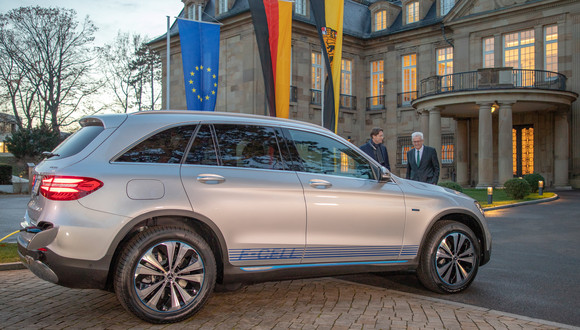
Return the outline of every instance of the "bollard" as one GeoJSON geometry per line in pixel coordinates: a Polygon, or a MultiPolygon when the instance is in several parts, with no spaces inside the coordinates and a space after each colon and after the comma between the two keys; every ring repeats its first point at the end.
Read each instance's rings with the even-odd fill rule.
{"type": "Polygon", "coordinates": [[[487,190],[487,204],[492,204],[493,202],[493,187],[488,187],[487,190]]]}

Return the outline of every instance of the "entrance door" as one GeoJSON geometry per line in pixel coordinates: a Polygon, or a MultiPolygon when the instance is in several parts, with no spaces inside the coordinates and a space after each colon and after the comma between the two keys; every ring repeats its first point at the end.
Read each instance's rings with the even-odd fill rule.
{"type": "Polygon", "coordinates": [[[513,175],[516,177],[520,177],[524,175],[534,173],[534,130],[533,125],[517,125],[512,129],[513,137],[513,175]]]}

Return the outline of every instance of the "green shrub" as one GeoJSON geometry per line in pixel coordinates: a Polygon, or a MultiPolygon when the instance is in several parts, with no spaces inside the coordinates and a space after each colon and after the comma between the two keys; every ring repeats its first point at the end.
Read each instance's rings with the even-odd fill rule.
{"type": "Polygon", "coordinates": [[[447,182],[441,182],[438,184],[439,186],[447,188],[461,192],[463,192],[463,189],[458,183],[450,181],[445,181],[447,182]]]}
{"type": "Polygon", "coordinates": [[[525,180],[521,178],[515,178],[508,180],[504,183],[505,191],[512,199],[522,199],[529,194],[530,194],[531,190],[530,184],[525,180]]]}
{"type": "Polygon", "coordinates": [[[538,173],[534,173],[532,174],[527,174],[523,176],[523,179],[527,181],[529,183],[531,190],[532,194],[538,192],[539,188],[538,181],[543,181],[545,185],[545,180],[543,176],[538,173]]]}
{"type": "Polygon", "coordinates": [[[0,164],[0,185],[8,185],[12,183],[11,178],[12,180],[12,166],[3,164],[0,164]]]}

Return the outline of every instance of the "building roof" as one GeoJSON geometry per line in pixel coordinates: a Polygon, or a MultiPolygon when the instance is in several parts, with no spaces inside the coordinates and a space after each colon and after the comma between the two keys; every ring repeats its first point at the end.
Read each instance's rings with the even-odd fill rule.
{"type": "MultiPolygon", "coordinates": [[[[393,34],[439,23],[442,21],[442,17],[437,17],[436,10],[436,2],[434,2],[425,17],[418,22],[404,25],[402,22],[403,11],[400,12],[392,25],[384,30],[372,32],[371,23],[371,12],[369,8],[372,4],[383,1],[387,1],[400,7],[403,5],[400,0],[373,0],[363,1],[345,0],[344,12],[349,14],[345,14],[343,20],[343,34],[362,39],[370,39],[393,34]]],[[[236,0],[231,8],[225,13],[214,18],[207,13],[215,12],[215,0],[208,0],[202,16],[202,21],[211,22],[215,23],[250,11],[248,0],[236,0]]],[[[312,12],[308,17],[293,13],[293,20],[316,26],[312,12]]],[[[170,37],[178,35],[178,25],[174,23],[170,29],[170,37]]],[[[149,42],[154,43],[166,39],[166,34],[162,35],[149,42]]],[[[185,13],[183,9],[177,17],[184,17],[185,13]]]]}

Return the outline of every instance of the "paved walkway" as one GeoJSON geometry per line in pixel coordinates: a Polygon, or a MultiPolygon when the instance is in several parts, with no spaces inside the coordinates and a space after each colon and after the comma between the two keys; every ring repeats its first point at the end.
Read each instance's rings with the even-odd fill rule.
{"type": "Polygon", "coordinates": [[[442,300],[328,278],[273,282],[246,286],[235,292],[215,293],[204,308],[192,318],[176,324],[164,325],[154,325],[144,322],[128,313],[121,307],[113,293],[97,290],[85,290],[64,288],[38,279],[27,270],[12,270],[0,272],[0,329],[183,329],[387,329],[560,329],[575,329],[569,326],[442,300]]]}

